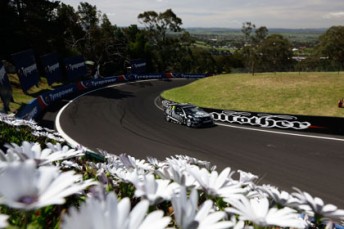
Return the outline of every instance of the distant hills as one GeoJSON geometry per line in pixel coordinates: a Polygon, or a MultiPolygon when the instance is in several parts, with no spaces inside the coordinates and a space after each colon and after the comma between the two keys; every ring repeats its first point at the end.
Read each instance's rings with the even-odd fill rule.
{"type": "MultiPolygon", "coordinates": [[[[275,34],[280,34],[287,38],[294,43],[316,43],[320,35],[324,34],[327,30],[327,28],[316,28],[296,29],[274,28],[268,28],[268,35],[275,34]]],[[[244,35],[241,30],[241,28],[209,28],[195,27],[186,28],[184,29],[193,36],[204,39],[215,40],[240,40],[244,35]]]]}
{"type": "MultiPolygon", "coordinates": [[[[191,33],[214,34],[219,34],[224,33],[222,34],[231,33],[241,33],[241,28],[213,28],[193,27],[188,27],[190,28],[185,28],[185,30],[191,33]]],[[[284,33],[303,34],[321,34],[325,32],[328,28],[312,28],[296,29],[276,28],[268,28],[270,34],[275,33],[284,33]]]]}

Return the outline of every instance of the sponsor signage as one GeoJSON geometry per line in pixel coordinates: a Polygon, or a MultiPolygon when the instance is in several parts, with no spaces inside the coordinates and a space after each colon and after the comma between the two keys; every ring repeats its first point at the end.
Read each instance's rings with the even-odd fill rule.
{"type": "Polygon", "coordinates": [[[206,74],[189,74],[179,73],[175,73],[167,72],[169,73],[165,73],[165,77],[168,78],[195,78],[195,79],[199,78],[203,78],[209,76],[206,74]]]}
{"type": "Polygon", "coordinates": [[[81,56],[72,56],[74,57],[69,57],[64,59],[64,62],[66,70],[67,77],[69,81],[74,82],[78,81],[80,80],[87,75],[87,70],[84,58],[81,56]]]}
{"type": "Polygon", "coordinates": [[[220,112],[222,113],[212,112],[211,113],[213,116],[215,121],[218,121],[238,124],[256,126],[266,128],[273,128],[288,129],[303,130],[308,129],[311,125],[311,123],[306,121],[299,121],[297,117],[288,115],[281,115],[259,114],[254,115],[248,112],[224,111],[220,112]]]}
{"type": "Polygon", "coordinates": [[[135,79],[137,80],[152,79],[160,79],[162,78],[162,74],[144,74],[140,75],[135,75],[135,79]]]}
{"type": "Polygon", "coordinates": [[[37,85],[39,81],[39,77],[35,58],[33,50],[29,49],[31,50],[27,50],[13,54],[11,55],[17,69],[18,74],[21,85],[22,88],[24,92],[28,91],[32,86],[37,85]]]}
{"type": "Polygon", "coordinates": [[[144,74],[146,72],[147,62],[143,59],[136,59],[131,61],[131,73],[134,74],[144,74]]]}
{"type": "Polygon", "coordinates": [[[208,108],[202,108],[213,115],[214,121],[219,122],[226,124],[242,125],[262,128],[269,129],[282,129],[294,131],[309,132],[316,133],[327,134],[344,135],[344,119],[339,117],[330,117],[314,116],[296,115],[274,114],[258,113],[254,112],[238,111],[226,111],[208,108]]]}
{"type": "Polygon", "coordinates": [[[88,89],[92,89],[120,82],[127,81],[124,75],[108,78],[104,78],[92,80],[82,81],[61,87],[52,91],[44,93],[32,101],[21,110],[16,116],[17,117],[23,119],[29,120],[33,119],[33,120],[37,119],[48,106],[57,101],[59,101],[67,97],[77,94],[77,93],[88,89]]]}
{"type": "Polygon", "coordinates": [[[60,66],[57,55],[56,53],[51,53],[41,56],[41,59],[42,63],[48,82],[49,85],[51,85],[55,82],[61,82],[62,80],[62,76],[60,66]]]}

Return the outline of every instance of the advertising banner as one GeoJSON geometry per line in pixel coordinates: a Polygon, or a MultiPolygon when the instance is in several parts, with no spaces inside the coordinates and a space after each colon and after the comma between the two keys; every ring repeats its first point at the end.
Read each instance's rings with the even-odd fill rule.
{"type": "Polygon", "coordinates": [[[167,73],[165,74],[167,78],[193,78],[191,79],[196,78],[194,79],[199,78],[203,78],[209,76],[206,74],[192,74],[176,73],[167,73]]]}
{"type": "Polygon", "coordinates": [[[146,73],[146,69],[147,65],[146,60],[142,59],[134,59],[136,60],[131,60],[131,73],[134,74],[142,74],[146,73]]]}
{"type": "Polygon", "coordinates": [[[139,80],[152,79],[161,79],[163,76],[164,75],[159,73],[157,74],[147,74],[135,75],[135,80],[139,80]]]}
{"type": "Polygon", "coordinates": [[[97,88],[120,82],[127,81],[124,75],[119,76],[90,80],[82,81],[63,86],[55,90],[44,93],[33,100],[27,105],[21,111],[16,114],[16,117],[19,118],[29,120],[33,119],[34,120],[40,117],[47,107],[55,102],[59,101],[68,97],[73,96],[83,91],[97,88]]]}
{"type": "Polygon", "coordinates": [[[266,113],[249,112],[245,111],[226,111],[208,108],[202,108],[206,111],[212,114],[214,121],[219,122],[226,124],[242,125],[260,128],[271,129],[279,129],[295,131],[302,131],[307,132],[328,134],[343,135],[344,133],[344,119],[335,117],[308,116],[298,115],[293,115],[266,113]]]}
{"type": "Polygon", "coordinates": [[[60,66],[57,55],[56,53],[51,53],[41,56],[41,59],[42,63],[48,82],[49,85],[51,85],[56,82],[61,82],[62,80],[62,76],[60,66]]]}
{"type": "Polygon", "coordinates": [[[81,56],[72,56],[74,57],[69,57],[64,59],[65,68],[66,68],[67,77],[70,82],[74,82],[82,80],[87,74],[87,70],[84,58],[81,56]]]}
{"type": "Polygon", "coordinates": [[[9,105],[12,99],[12,91],[9,79],[7,74],[5,68],[1,62],[0,63],[0,97],[3,104],[3,109],[5,113],[6,113],[10,110],[9,105]]]}
{"type": "Polygon", "coordinates": [[[11,55],[17,69],[18,74],[21,85],[22,88],[24,92],[26,92],[33,86],[38,84],[39,80],[39,76],[38,72],[35,58],[33,50],[29,49],[31,50],[27,50],[13,54],[11,55]]]}

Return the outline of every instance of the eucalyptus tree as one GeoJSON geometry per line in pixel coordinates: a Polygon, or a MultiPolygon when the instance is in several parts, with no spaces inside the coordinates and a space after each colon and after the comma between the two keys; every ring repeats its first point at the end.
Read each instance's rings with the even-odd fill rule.
{"type": "Polygon", "coordinates": [[[16,51],[20,51],[23,49],[31,48],[35,49],[37,53],[42,53],[46,51],[50,48],[52,40],[57,36],[55,28],[55,11],[58,6],[59,2],[46,0],[0,0],[0,34],[1,32],[0,41],[3,47],[0,49],[2,55],[7,55],[16,51]]]}
{"type": "Polygon", "coordinates": [[[263,26],[256,28],[256,25],[250,22],[244,22],[241,30],[244,35],[244,42],[242,50],[242,54],[244,58],[246,65],[250,70],[252,74],[253,75],[254,75],[257,67],[257,63],[259,62],[261,57],[261,53],[259,51],[260,47],[262,43],[266,38],[268,34],[268,30],[267,27],[263,26]]]}
{"type": "Polygon", "coordinates": [[[78,14],[75,9],[71,6],[63,3],[61,3],[57,9],[56,13],[57,21],[57,25],[56,29],[58,30],[60,34],[59,39],[57,43],[57,50],[61,55],[66,56],[74,54],[80,54],[79,50],[80,42],[85,39],[85,32],[82,27],[80,23],[80,18],[78,14]]]}
{"type": "Polygon", "coordinates": [[[319,53],[321,54],[323,58],[327,58],[331,61],[335,63],[339,67],[338,71],[339,70],[343,69],[344,65],[344,26],[332,26],[322,35],[320,36],[319,40],[320,40],[318,48],[319,53]]]}
{"type": "Polygon", "coordinates": [[[292,50],[292,46],[289,40],[279,34],[272,34],[263,40],[259,48],[260,59],[259,62],[259,68],[263,71],[273,72],[280,71],[287,71],[291,69],[292,65],[292,58],[293,54],[292,50]]]}
{"type": "Polygon", "coordinates": [[[180,59],[187,49],[183,48],[183,43],[180,36],[183,31],[181,27],[182,23],[182,19],[177,16],[170,8],[164,12],[160,13],[153,11],[147,11],[142,13],[138,15],[138,19],[140,23],[144,25],[145,29],[146,37],[148,41],[148,45],[147,49],[149,50],[153,67],[157,71],[162,71],[171,70],[178,67],[180,59]]]}

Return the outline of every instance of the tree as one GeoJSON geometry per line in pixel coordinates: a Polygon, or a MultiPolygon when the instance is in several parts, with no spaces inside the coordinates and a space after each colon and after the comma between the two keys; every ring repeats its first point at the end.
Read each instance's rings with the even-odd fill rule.
{"type": "Polygon", "coordinates": [[[253,75],[254,75],[257,67],[257,63],[259,62],[261,57],[261,53],[259,53],[260,46],[261,44],[265,39],[268,34],[268,30],[265,26],[257,28],[256,30],[256,25],[251,23],[252,22],[244,22],[241,31],[243,32],[245,40],[244,47],[242,50],[242,54],[246,63],[246,65],[250,70],[252,74],[253,75]],[[254,35],[251,34],[254,32],[254,35]]]}
{"type": "Polygon", "coordinates": [[[55,11],[59,4],[57,1],[39,0],[4,0],[0,2],[0,11],[1,45],[5,47],[1,50],[1,54],[6,56],[14,52],[29,48],[35,49],[36,53],[43,53],[49,51],[51,48],[51,42],[57,35],[54,29],[56,25],[55,11]]]}
{"type": "Polygon", "coordinates": [[[80,18],[79,16],[72,6],[61,3],[57,9],[57,25],[58,23],[57,29],[60,34],[56,43],[57,50],[61,55],[66,56],[76,54],[81,54],[78,50],[78,46],[80,42],[84,39],[85,33],[82,28],[80,24],[80,18]]]}
{"type": "Polygon", "coordinates": [[[171,9],[169,9],[162,13],[157,13],[154,11],[147,11],[138,15],[139,21],[145,26],[146,36],[148,43],[147,51],[149,51],[153,68],[157,71],[165,71],[174,69],[178,64],[175,62],[179,60],[182,54],[185,50],[182,46],[180,36],[173,35],[172,33],[181,32],[183,31],[182,27],[181,29],[182,21],[171,9]]]}
{"type": "Polygon", "coordinates": [[[265,39],[261,44],[259,48],[260,59],[259,66],[260,70],[263,71],[273,72],[280,71],[289,71],[292,66],[292,57],[293,55],[292,50],[292,46],[290,42],[280,34],[272,34],[265,39]]]}
{"type": "Polygon", "coordinates": [[[320,37],[320,42],[318,47],[318,51],[323,55],[328,58],[334,62],[339,65],[339,70],[344,68],[344,26],[334,26],[330,28],[321,36],[320,37]]]}

